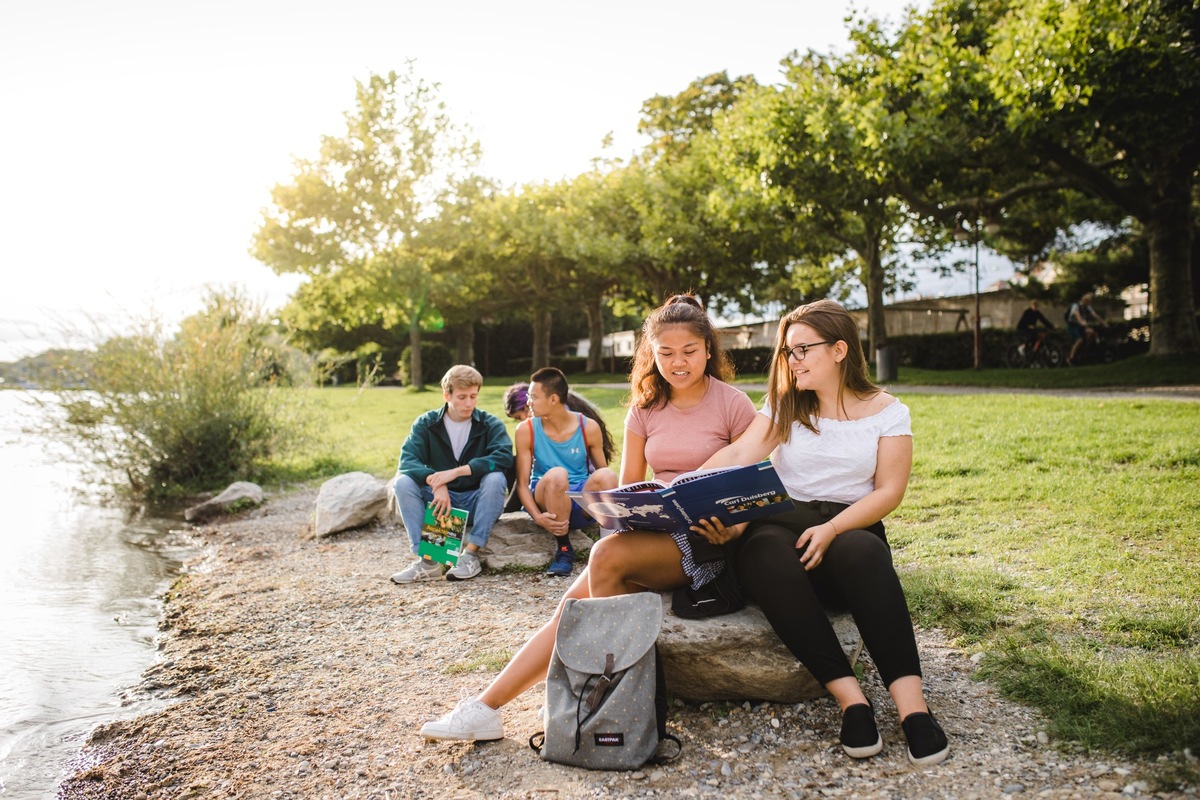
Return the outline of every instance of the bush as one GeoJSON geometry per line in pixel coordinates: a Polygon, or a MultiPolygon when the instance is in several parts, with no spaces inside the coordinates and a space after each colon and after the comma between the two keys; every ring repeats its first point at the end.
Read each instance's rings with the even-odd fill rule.
{"type": "Polygon", "coordinates": [[[764,373],[768,371],[774,352],[774,347],[750,347],[752,348],[732,349],[726,351],[733,362],[737,375],[764,373]]]}
{"type": "MultiPolygon", "coordinates": [[[[423,380],[426,385],[436,385],[449,368],[454,365],[454,354],[447,346],[438,342],[423,340],[421,344],[421,351],[423,380]]],[[[411,361],[412,349],[410,345],[405,347],[401,353],[398,366],[397,378],[402,385],[408,386],[412,385],[412,378],[411,361]]]]}
{"type": "MultiPolygon", "coordinates": [[[[925,369],[945,370],[970,369],[974,364],[974,339],[972,330],[931,334],[919,334],[888,337],[888,345],[896,352],[897,364],[925,369]]],[[[1004,353],[1014,336],[1014,331],[1001,329],[983,329],[981,333],[981,367],[996,368],[1005,366],[1004,353]]],[[[873,361],[874,354],[867,355],[873,361]]]]}
{"type": "MultiPolygon", "coordinates": [[[[552,356],[549,366],[558,368],[566,375],[585,373],[587,369],[587,358],[578,356],[552,356]]],[[[531,356],[509,358],[507,361],[505,374],[526,377],[533,373],[531,356]]],[[[617,361],[618,367],[628,367],[628,360],[620,357],[617,361]]],[[[603,361],[602,369],[608,369],[612,359],[606,357],[603,361]]]]}
{"type": "Polygon", "coordinates": [[[357,364],[356,357],[352,354],[343,353],[332,348],[326,348],[318,353],[315,357],[315,365],[318,383],[333,386],[355,383],[357,378],[357,364]]]}
{"type": "Polygon", "coordinates": [[[551,358],[551,365],[559,369],[566,375],[581,373],[585,372],[587,367],[587,358],[578,356],[557,356],[551,358]]]}
{"type": "Polygon", "coordinates": [[[144,498],[160,498],[220,487],[233,480],[254,480],[272,454],[302,435],[304,416],[297,411],[298,394],[280,392],[278,387],[294,379],[280,375],[286,362],[280,345],[269,343],[269,330],[259,313],[240,297],[212,295],[204,311],[183,321],[176,336],[167,339],[158,323],[145,323],[137,334],[105,340],[91,359],[86,380],[89,392],[60,387],[52,396],[64,411],[50,432],[67,439],[99,471],[102,484],[121,486],[144,498]]]}

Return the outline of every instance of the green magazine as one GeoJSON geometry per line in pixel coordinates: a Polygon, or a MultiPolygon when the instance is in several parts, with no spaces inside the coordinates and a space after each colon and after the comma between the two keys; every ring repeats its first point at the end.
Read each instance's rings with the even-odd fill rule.
{"type": "Polygon", "coordinates": [[[456,566],[465,533],[469,511],[452,507],[448,515],[440,519],[435,516],[432,503],[426,505],[425,517],[421,532],[421,540],[418,547],[418,554],[423,558],[451,566],[456,566]]]}

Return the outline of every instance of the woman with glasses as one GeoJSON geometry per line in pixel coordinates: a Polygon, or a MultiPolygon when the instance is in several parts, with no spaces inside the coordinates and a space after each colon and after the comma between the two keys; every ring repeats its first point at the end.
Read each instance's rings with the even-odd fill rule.
{"type": "MultiPolygon", "coordinates": [[[[620,478],[622,485],[645,480],[648,467],[663,481],[692,470],[741,435],[757,416],[749,396],[729,385],[733,369],[719,342],[716,330],[697,298],[687,293],[672,297],[647,317],[632,367],[630,408],[626,420],[620,478]]],[[[628,530],[604,537],[592,548],[587,565],[563,598],[605,597],[642,591],[669,591],[685,586],[697,588],[717,577],[724,563],[694,560],[687,535],[628,530]]],[[[457,740],[495,740],[504,737],[500,708],[547,677],[562,603],[553,616],[518,652],[480,696],[461,701],[450,713],[423,726],[420,733],[427,738],[457,740]]],[[[728,537],[728,531],[716,519],[707,527],[717,537],[728,537]]]]}
{"type": "Polygon", "coordinates": [[[706,537],[718,544],[740,536],[737,562],[741,584],[758,604],[785,645],[826,688],[842,709],[841,742],[846,753],[855,759],[873,756],[883,749],[873,710],[831,626],[826,607],[849,609],[897,709],[912,763],[925,766],[943,761],[950,752],[946,736],[926,704],[915,637],[905,597],[892,562],[882,520],[901,503],[910,475],[912,456],[911,417],[906,406],[870,381],[856,323],[842,306],[825,299],[797,308],[781,319],[763,407],[745,435],[704,463],[708,467],[754,464],[769,454],[796,508],[764,520],[720,530],[703,521],[706,537]]]}

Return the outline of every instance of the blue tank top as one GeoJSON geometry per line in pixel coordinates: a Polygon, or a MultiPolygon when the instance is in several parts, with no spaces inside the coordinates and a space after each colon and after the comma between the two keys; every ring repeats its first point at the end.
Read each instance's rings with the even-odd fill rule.
{"type": "Polygon", "coordinates": [[[562,467],[568,472],[569,483],[573,485],[586,480],[589,474],[589,460],[584,432],[585,428],[584,416],[579,414],[580,423],[574,434],[564,442],[554,441],[545,433],[541,418],[535,417],[531,419],[531,433],[533,437],[533,456],[531,468],[531,485],[536,483],[546,472],[555,467],[562,467]]]}

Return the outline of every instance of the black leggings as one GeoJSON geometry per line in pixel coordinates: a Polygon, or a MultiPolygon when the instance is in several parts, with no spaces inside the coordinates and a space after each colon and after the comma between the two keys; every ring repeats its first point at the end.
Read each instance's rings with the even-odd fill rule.
{"type": "Polygon", "coordinates": [[[752,524],[741,539],[737,557],[739,578],[746,592],[757,603],[782,641],[822,685],[854,674],[826,612],[826,608],[849,609],[886,687],[899,677],[921,674],[915,637],[903,590],[893,565],[882,524],[872,526],[873,530],[847,530],[834,538],[818,567],[806,572],[798,557],[803,553],[794,546],[803,530],[829,520],[846,507],[835,503],[796,503],[796,509],[752,524]]]}

